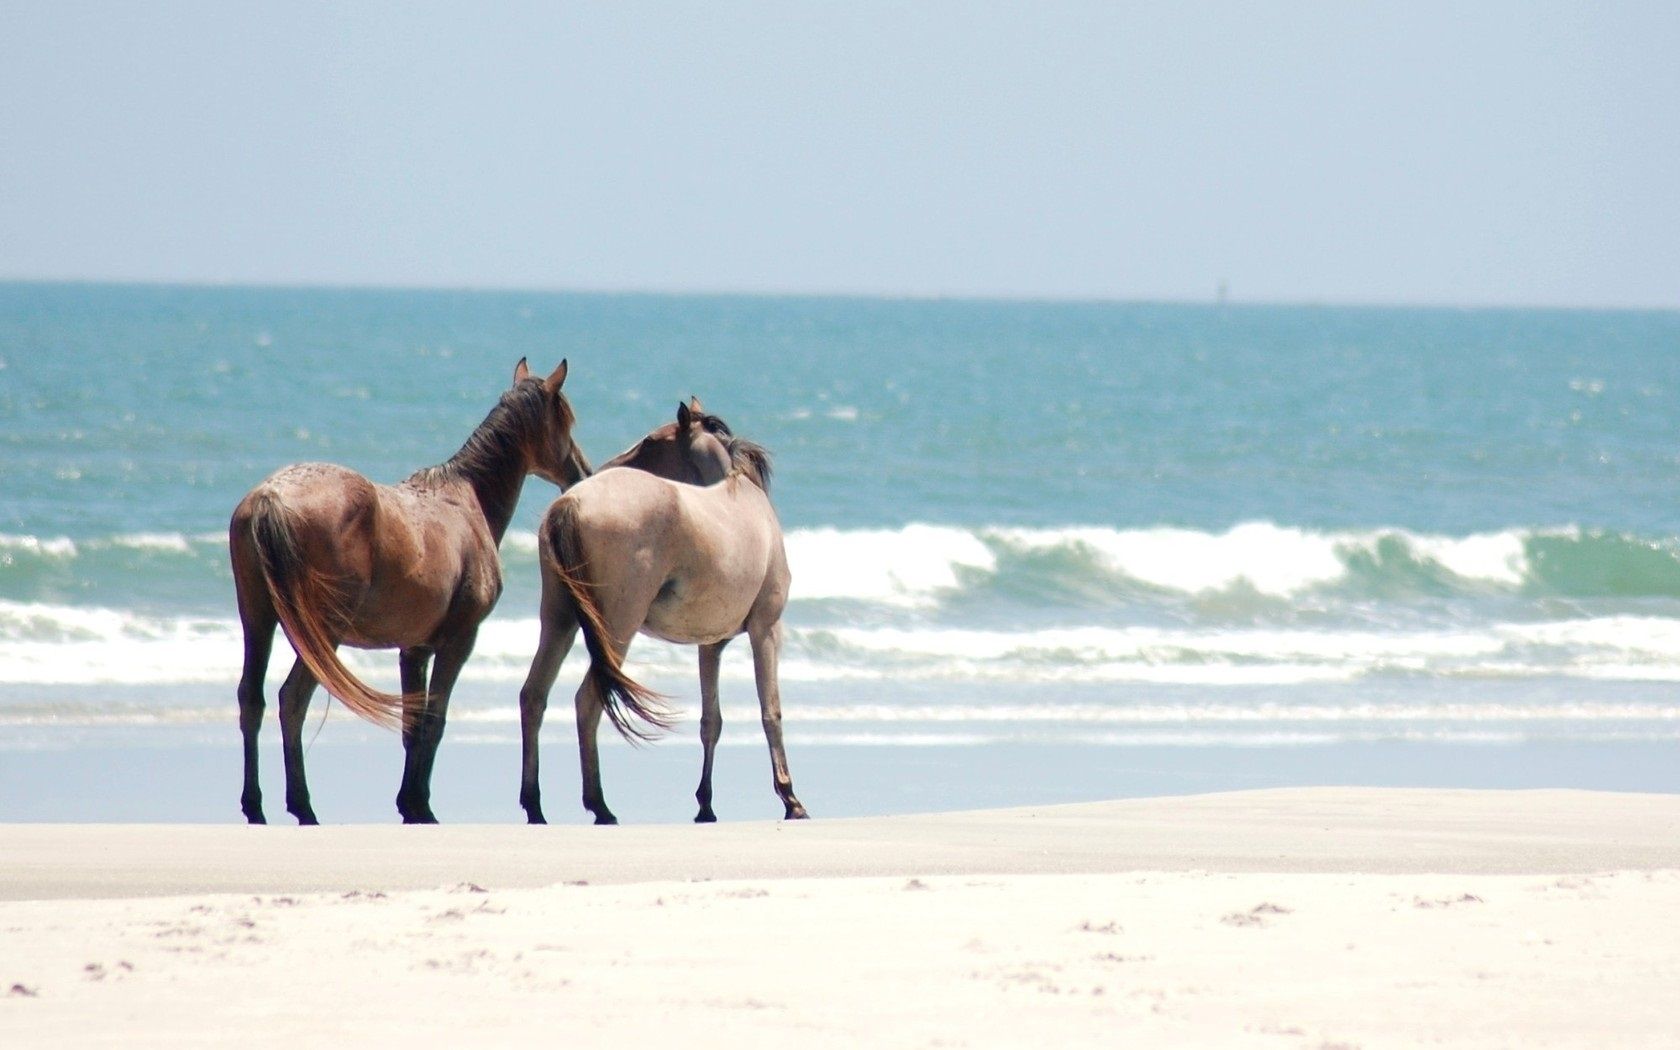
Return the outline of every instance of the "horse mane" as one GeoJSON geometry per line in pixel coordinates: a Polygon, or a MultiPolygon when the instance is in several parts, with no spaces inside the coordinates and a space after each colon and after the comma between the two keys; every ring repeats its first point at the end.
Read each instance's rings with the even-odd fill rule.
{"type": "Polygon", "coordinates": [[[770,454],[767,449],[755,442],[742,438],[732,438],[727,445],[731,458],[733,469],[745,475],[768,495],[772,471],[770,454]]]}
{"type": "Polygon", "coordinates": [[[772,470],[770,453],[762,445],[744,438],[736,437],[726,422],[716,415],[701,414],[699,420],[701,427],[722,441],[730,457],[732,471],[742,473],[768,495],[772,470]]]}
{"type": "MultiPolygon", "coordinates": [[[[446,462],[419,470],[407,482],[424,488],[458,478],[479,476],[494,471],[521,452],[521,447],[530,435],[541,431],[548,408],[548,401],[541,380],[529,379],[504,392],[499,402],[466,440],[460,449],[446,462]]],[[[558,400],[562,426],[568,431],[575,422],[575,414],[567,400],[563,397],[558,400]]]]}

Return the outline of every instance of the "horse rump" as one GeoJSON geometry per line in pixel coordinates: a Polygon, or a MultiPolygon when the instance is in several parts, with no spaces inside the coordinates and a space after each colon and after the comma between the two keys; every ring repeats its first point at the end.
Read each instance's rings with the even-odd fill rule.
{"type": "Polygon", "coordinates": [[[345,622],[344,601],[338,585],[329,576],[309,565],[303,556],[289,511],[273,493],[260,491],[250,499],[250,536],[272,606],[293,648],[322,686],[355,714],[383,727],[398,728],[404,724],[404,696],[377,691],[357,678],[338,657],[332,624],[345,622]]]}
{"type": "Polygon", "coordinates": [[[545,571],[553,571],[572,599],[591,662],[588,674],[593,676],[603,698],[604,712],[620,734],[631,742],[650,741],[674,726],[676,716],[663,704],[664,696],[631,679],[623,669],[623,657],[604,622],[581,548],[575,502],[562,498],[551,507],[543,522],[541,538],[545,571]],[[626,711],[642,721],[643,725],[632,721],[626,711]]]}

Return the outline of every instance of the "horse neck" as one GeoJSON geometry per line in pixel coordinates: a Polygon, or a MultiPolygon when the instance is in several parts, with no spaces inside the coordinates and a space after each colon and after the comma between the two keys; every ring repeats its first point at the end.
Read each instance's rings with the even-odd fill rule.
{"type": "Polygon", "coordinates": [[[640,470],[671,481],[704,486],[713,484],[726,478],[730,472],[726,452],[722,463],[715,462],[709,457],[667,442],[652,442],[645,440],[602,465],[601,469],[620,466],[640,470]]]}
{"type": "Polygon", "coordinates": [[[499,546],[516,508],[529,468],[526,454],[520,448],[509,448],[490,455],[470,441],[455,456],[435,470],[447,477],[463,482],[472,489],[490,532],[499,546]]]}

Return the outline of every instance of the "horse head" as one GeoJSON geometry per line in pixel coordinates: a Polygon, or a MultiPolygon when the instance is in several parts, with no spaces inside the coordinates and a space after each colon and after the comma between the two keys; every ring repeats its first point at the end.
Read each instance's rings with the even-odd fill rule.
{"type": "Polygon", "coordinates": [[[573,441],[575,414],[561,388],[568,373],[568,362],[564,359],[549,376],[539,379],[529,370],[526,359],[522,358],[515,368],[512,387],[504,399],[540,399],[540,409],[528,416],[534,421],[533,432],[527,436],[530,472],[564,489],[591,474],[589,462],[573,441]]]}
{"type": "Polygon", "coordinates": [[[679,404],[675,421],[656,428],[630,449],[604,464],[602,468],[624,466],[642,470],[673,481],[699,485],[709,485],[726,478],[733,468],[733,459],[728,442],[732,436],[729,426],[718,417],[706,414],[698,398],[691,397],[689,402],[679,404]]]}

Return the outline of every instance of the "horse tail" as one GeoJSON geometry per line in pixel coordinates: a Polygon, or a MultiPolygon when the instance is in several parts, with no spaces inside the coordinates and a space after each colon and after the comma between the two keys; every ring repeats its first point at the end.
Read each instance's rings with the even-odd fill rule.
{"type": "Polygon", "coordinates": [[[664,696],[632,680],[623,670],[622,657],[603,620],[595,594],[595,587],[587,575],[578,535],[576,503],[563,497],[552,506],[543,522],[542,545],[548,556],[545,560],[567,590],[578,613],[579,626],[592,661],[588,674],[593,676],[602,696],[605,713],[621,735],[632,742],[654,740],[660,731],[670,730],[676,718],[662,703],[664,696]],[[630,720],[626,710],[654,729],[651,730],[630,720]]]}
{"type": "Polygon", "coordinates": [[[278,618],[298,656],[327,691],[357,715],[383,727],[396,728],[404,723],[403,696],[377,691],[359,680],[340,660],[329,624],[344,621],[343,598],[332,579],[304,562],[287,510],[273,494],[264,492],[254,497],[250,522],[251,536],[269,595],[278,618]]]}

